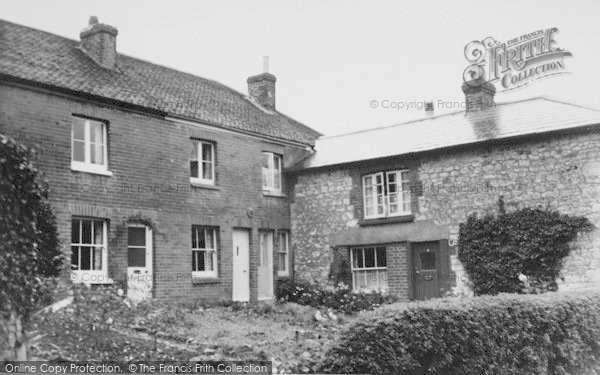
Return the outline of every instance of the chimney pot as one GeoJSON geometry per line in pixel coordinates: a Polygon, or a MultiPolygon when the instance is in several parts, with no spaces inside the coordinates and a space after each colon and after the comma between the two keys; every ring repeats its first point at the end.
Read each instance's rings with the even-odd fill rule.
{"type": "Polygon", "coordinates": [[[81,47],[90,58],[99,65],[107,69],[115,70],[117,64],[116,37],[118,32],[115,27],[105,24],[99,23],[97,16],[91,16],[89,20],[89,25],[81,31],[80,35],[81,47]]]}
{"type": "Polygon", "coordinates": [[[434,106],[432,101],[427,101],[429,102],[425,102],[425,110],[426,116],[430,117],[434,115],[434,106]]]}
{"type": "Polygon", "coordinates": [[[263,56],[263,73],[258,75],[252,76],[247,79],[248,89],[248,94],[251,100],[268,110],[275,110],[275,89],[276,77],[272,74],[268,72],[269,64],[269,60],[268,56],[263,56]]]}
{"type": "Polygon", "coordinates": [[[495,91],[496,91],[495,87],[492,83],[481,80],[473,80],[475,81],[463,82],[462,89],[465,95],[466,107],[466,112],[469,113],[483,111],[495,106],[494,99],[495,91]]]}

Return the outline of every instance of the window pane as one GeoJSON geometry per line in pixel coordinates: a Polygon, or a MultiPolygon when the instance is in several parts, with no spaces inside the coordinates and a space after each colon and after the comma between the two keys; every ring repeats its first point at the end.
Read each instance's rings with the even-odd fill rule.
{"type": "Polygon", "coordinates": [[[146,249],[144,248],[128,248],[128,267],[145,267],[146,265],[146,249]]]}
{"type": "Polygon", "coordinates": [[[91,270],[91,257],[92,253],[90,247],[81,247],[80,250],[80,269],[83,270],[91,270]]]}
{"type": "Polygon", "coordinates": [[[90,146],[90,154],[91,160],[89,161],[93,164],[98,164],[103,165],[104,163],[104,145],[91,143],[90,146]]]}
{"type": "Polygon", "coordinates": [[[283,271],[287,271],[287,254],[285,253],[279,253],[279,257],[278,270],[283,271]]]}
{"type": "Polygon", "coordinates": [[[80,239],[80,220],[78,220],[74,219],[73,221],[72,219],[72,232],[71,243],[79,243],[80,239]]]}
{"type": "Polygon", "coordinates": [[[93,262],[92,269],[95,270],[102,270],[102,247],[97,247],[93,249],[93,262]]]}
{"type": "Polygon", "coordinates": [[[206,247],[205,229],[203,228],[197,228],[198,238],[197,248],[201,249],[205,249],[206,247]]]}
{"type": "Polygon", "coordinates": [[[386,267],[386,248],[384,247],[378,247],[377,250],[377,267],[386,267]]]}
{"type": "Polygon", "coordinates": [[[378,270],[379,276],[379,289],[382,290],[386,290],[388,289],[387,278],[387,270],[378,270]]]}
{"type": "Polygon", "coordinates": [[[279,169],[275,169],[273,173],[273,185],[275,189],[280,190],[281,188],[281,172],[279,169]]]}
{"type": "Polygon", "coordinates": [[[262,168],[262,179],[263,187],[268,188],[273,187],[272,176],[271,166],[272,154],[268,153],[263,153],[262,168]]]}
{"type": "Polygon", "coordinates": [[[202,174],[203,172],[202,178],[204,179],[211,180],[213,179],[212,164],[209,162],[203,162],[202,165],[202,174]]]}
{"type": "Polygon", "coordinates": [[[192,271],[198,271],[197,267],[198,267],[197,257],[198,257],[197,251],[192,251],[192,271]]]}
{"type": "Polygon", "coordinates": [[[425,252],[420,254],[421,265],[421,269],[424,270],[434,270],[436,269],[435,260],[435,253],[430,253],[432,252],[426,253],[425,252]]]}
{"type": "Polygon", "coordinates": [[[215,253],[212,251],[207,251],[205,252],[206,260],[205,262],[206,266],[206,270],[209,271],[214,271],[214,257],[215,253]]]}
{"type": "Polygon", "coordinates": [[[86,142],[73,140],[72,144],[73,152],[73,160],[76,161],[81,162],[85,162],[85,143],[86,142]]]}
{"type": "Polygon", "coordinates": [[[190,176],[193,177],[198,178],[198,161],[196,160],[191,160],[190,163],[190,176]]]}
{"type": "Polygon", "coordinates": [[[202,143],[202,160],[205,161],[212,162],[212,145],[207,143],[202,143]]]}
{"type": "Polygon", "coordinates": [[[215,248],[214,243],[214,230],[212,229],[207,229],[209,228],[205,229],[206,237],[206,248],[209,249],[213,249],[215,248]]]}
{"type": "Polygon", "coordinates": [[[95,220],[94,223],[94,244],[103,244],[103,234],[104,222],[102,221],[95,220]]]}
{"type": "Polygon", "coordinates": [[[192,247],[193,249],[198,248],[198,232],[196,228],[194,227],[192,227],[192,247]]]}
{"type": "Polygon", "coordinates": [[[363,260],[362,249],[352,249],[353,265],[354,268],[362,268],[363,266],[363,260]]]}
{"type": "Polygon", "coordinates": [[[79,248],[76,246],[72,246],[71,249],[72,250],[71,257],[71,269],[74,270],[79,270],[79,248]]]}
{"type": "Polygon", "coordinates": [[[145,232],[146,232],[145,228],[141,227],[128,227],[128,246],[145,246],[145,232]]]}
{"type": "Polygon", "coordinates": [[[363,271],[366,272],[366,289],[372,290],[376,290],[378,289],[379,281],[379,277],[378,270],[371,270],[367,271],[363,271]]]}
{"type": "Polygon", "coordinates": [[[363,265],[367,268],[371,267],[375,267],[375,252],[373,248],[368,248],[364,249],[365,261],[365,265],[363,265]]]}
{"type": "Polygon", "coordinates": [[[85,120],[81,119],[75,118],[72,127],[72,134],[73,140],[79,140],[83,141],[85,138],[85,120]]]}
{"type": "Polygon", "coordinates": [[[102,144],[100,145],[104,144],[104,134],[103,130],[104,124],[100,123],[101,122],[90,121],[90,142],[95,143],[102,144]]]}
{"type": "Polygon", "coordinates": [[[205,263],[205,251],[196,251],[197,257],[197,271],[204,271],[206,270],[205,263]]]}
{"type": "Polygon", "coordinates": [[[354,283],[354,289],[357,290],[363,289],[366,285],[365,275],[365,271],[355,271],[354,273],[353,271],[354,283]]]}
{"type": "Polygon", "coordinates": [[[81,243],[90,244],[92,243],[92,222],[89,220],[82,220],[82,239],[81,243]]]}

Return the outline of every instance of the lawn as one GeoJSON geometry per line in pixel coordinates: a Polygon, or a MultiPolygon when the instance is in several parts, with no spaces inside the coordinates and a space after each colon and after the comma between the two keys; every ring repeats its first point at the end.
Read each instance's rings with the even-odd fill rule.
{"type": "Polygon", "coordinates": [[[293,303],[265,303],[250,305],[233,304],[229,306],[202,306],[166,305],[153,302],[133,308],[127,307],[122,300],[106,295],[90,301],[89,296],[75,299],[73,303],[57,312],[35,315],[29,337],[37,337],[32,344],[31,354],[38,359],[143,361],[148,360],[271,360],[277,372],[309,372],[317,361],[322,357],[327,347],[335,341],[341,330],[359,317],[360,313],[351,315],[336,313],[293,303]],[[314,314],[321,315],[317,320],[314,314]]]}

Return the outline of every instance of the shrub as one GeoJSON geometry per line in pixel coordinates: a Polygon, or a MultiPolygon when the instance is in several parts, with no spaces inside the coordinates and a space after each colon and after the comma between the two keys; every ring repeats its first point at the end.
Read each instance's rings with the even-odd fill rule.
{"type": "Polygon", "coordinates": [[[555,292],[537,295],[504,294],[496,296],[483,296],[470,299],[444,299],[402,306],[392,305],[364,314],[364,318],[341,334],[339,342],[329,350],[318,370],[322,372],[397,374],[595,374],[600,365],[600,291],[595,290],[568,294],[555,292]]]}
{"type": "Polygon", "coordinates": [[[593,227],[585,217],[572,217],[560,214],[556,211],[526,208],[509,213],[504,212],[502,197],[500,198],[498,215],[487,215],[481,219],[474,215],[469,216],[466,222],[460,225],[458,249],[458,257],[464,266],[473,287],[473,291],[476,295],[487,294],[527,292],[543,292],[557,289],[556,280],[560,273],[562,261],[570,252],[569,242],[575,238],[578,232],[589,230],[593,227]],[[517,278],[521,274],[526,275],[533,287],[524,288],[523,283],[517,278]]]}
{"type": "Polygon", "coordinates": [[[34,152],[26,147],[17,143],[13,140],[0,135],[0,209],[0,314],[5,317],[13,313],[26,319],[31,312],[48,293],[51,288],[45,282],[44,277],[58,276],[63,259],[59,247],[54,216],[46,199],[47,190],[38,175],[38,171],[33,165],[34,152]]]}
{"type": "Polygon", "coordinates": [[[278,283],[276,294],[278,300],[316,307],[325,307],[335,309],[342,312],[351,313],[365,310],[369,310],[375,307],[397,301],[396,297],[380,292],[358,293],[351,291],[347,285],[342,283],[332,286],[323,287],[319,285],[303,281],[286,281],[278,283]]]}

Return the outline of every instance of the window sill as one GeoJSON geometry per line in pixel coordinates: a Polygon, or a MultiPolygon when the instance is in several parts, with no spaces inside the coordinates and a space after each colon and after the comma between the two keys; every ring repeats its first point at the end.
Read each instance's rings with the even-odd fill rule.
{"type": "Polygon", "coordinates": [[[196,285],[197,284],[217,284],[221,282],[220,278],[216,277],[204,277],[192,276],[192,284],[196,285]]]}
{"type": "Polygon", "coordinates": [[[275,192],[263,190],[263,196],[270,197],[283,198],[287,198],[287,195],[283,193],[279,192],[275,192]]]}
{"type": "Polygon", "coordinates": [[[113,172],[106,170],[99,170],[90,168],[86,168],[85,166],[74,165],[72,162],[71,166],[71,170],[73,171],[82,172],[93,174],[101,175],[111,177],[109,176],[113,176],[113,172]]]}
{"type": "Polygon", "coordinates": [[[278,280],[286,280],[290,279],[290,275],[288,274],[278,274],[277,277],[278,280]]]}
{"type": "Polygon", "coordinates": [[[222,189],[218,186],[211,184],[209,184],[202,182],[196,180],[190,179],[190,182],[191,186],[199,188],[207,189],[212,190],[220,190],[222,189]]]}
{"type": "Polygon", "coordinates": [[[378,225],[384,224],[401,223],[410,222],[414,221],[414,215],[410,214],[408,215],[404,215],[392,217],[381,218],[369,219],[365,219],[361,220],[358,224],[361,226],[378,225]]]}

